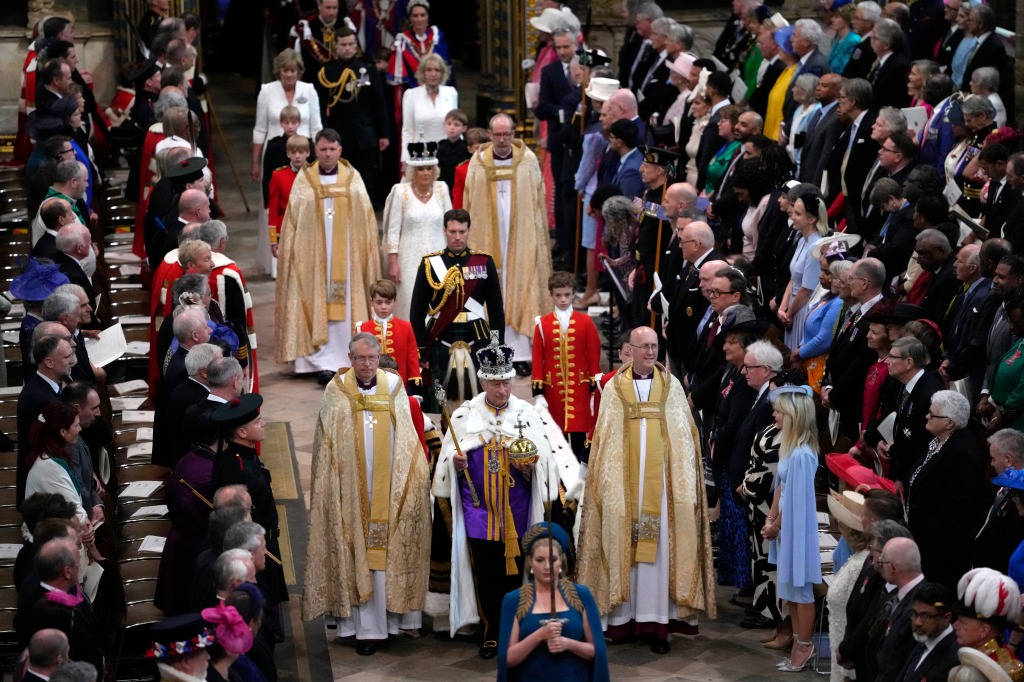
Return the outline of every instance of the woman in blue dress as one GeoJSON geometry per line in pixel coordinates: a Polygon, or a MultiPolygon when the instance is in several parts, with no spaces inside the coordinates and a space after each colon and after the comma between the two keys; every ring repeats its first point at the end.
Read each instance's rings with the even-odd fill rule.
{"type": "Polygon", "coordinates": [[[522,541],[528,578],[523,587],[507,594],[502,604],[497,681],[561,680],[567,682],[602,682],[610,679],[600,617],[595,600],[587,587],[565,579],[562,558],[569,546],[569,537],[561,527],[544,522],[529,528],[522,541]],[[552,580],[555,580],[554,601],[552,606],[552,580]],[[557,613],[557,619],[550,618],[553,608],[557,613]]]}
{"type": "Polygon", "coordinates": [[[762,534],[769,542],[769,562],[778,565],[777,584],[778,596],[789,603],[794,637],[790,655],[776,666],[781,672],[799,672],[813,659],[815,651],[811,639],[815,615],[815,600],[811,586],[822,582],[814,485],[815,474],[818,466],[818,436],[812,390],[808,385],[798,386],[782,386],[771,391],[768,397],[773,403],[775,424],[780,428],[780,449],[774,501],[762,534]]]}

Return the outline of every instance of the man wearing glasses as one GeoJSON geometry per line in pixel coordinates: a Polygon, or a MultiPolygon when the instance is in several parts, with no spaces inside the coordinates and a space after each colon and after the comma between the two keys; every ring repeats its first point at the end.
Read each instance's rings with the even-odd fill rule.
{"type": "Polygon", "coordinates": [[[888,584],[895,586],[883,600],[883,606],[878,615],[878,623],[868,644],[868,655],[875,654],[878,667],[877,680],[894,680],[915,647],[915,640],[911,627],[911,616],[912,592],[926,579],[921,570],[921,559],[918,547],[913,539],[900,537],[891,539],[883,546],[882,551],[875,563],[876,570],[888,584]]]}
{"type": "Polygon", "coordinates": [[[928,361],[927,350],[920,340],[907,335],[894,342],[886,361],[890,377],[902,384],[902,390],[884,401],[880,409],[880,414],[885,415],[895,411],[895,422],[893,428],[893,442],[887,444],[875,429],[870,429],[864,434],[865,441],[874,445],[879,456],[891,460],[889,472],[899,492],[904,488],[916,462],[927,448],[932,436],[925,427],[927,414],[930,408],[932,395],[945,388],[940,378],[924,369],[928,361]]]}
{"type": "Polygon", "coordinates": [[[949,241],[945,235],[936,229],[927,229],[917,234],[915,252],[922,271],[908,294],[908,301],[919,304],[926,309],[928,319],[942,326],[954,299],[962,289],[962,283],[956,278],[955,263],[955,255],[949,241]]]}
{"type": "Polygon", "coordinates": [[[923,682],[928,679],[939,680],[946,679],[950,669],[959,663],[956,637],[951,624],[955,596],[949,589],[939,583],[921,582],[910,595],[909,615],[912,635],[916,645],[911,651],[900,674],[895,679],[905,682],[923,682]]]}
{"type": "Polygon", "coordinates": [[[547,297],[543,291],[552,271],[544,187],[537,157],[522,141],[515,139],[515,124],[509,115],[499,114],[491,118],[490,128],[493,144],[478,151],[469,161],[464,198],[464,208],[476,217],[477,227],[470,235],[472,251],[482,251],[493,255],[505,302],[505,321],[504,342],[513,349],[516,373],[520,376],[530,376],[531,345],[535,319],[543,315],[547,306],[547,297]]]}
{"type": "Polygon", "coordinates": [[[680,383],[658,362],[658,335],[651,327],[639,327],[631,333],[632,363],[620,369],[606,387],[594,432],[579,541],[578,580],[591,587],[599,607],[607,636],[613,640],[639,635],[648,637],[652,652],[665,655],[670,649],[668,635],[672,632],[697,633],[697,616],[703,613],[715,618],[715,582],[701,461],[697,447],[697,431],[680,383]],[[668,514],[670,496],[673,513],[668,514]]]}
{"type": "Polygon", "coordinates": [[[319,416],[313,458],[309,537],[303,582],[302,617],[306,620],[328,615],[328,627],[337,628],[340,637],[355,637],[359,655],[372,655],[380,643],[400,630],[419,629],[427,587],[430,535],[429,470],[413,422],[403,383],[397,372],[379,369],[381,346],[375,335],[361,331],[350,340],[348,357],[352,368],[342,370],[328,383],[319,416]]]}

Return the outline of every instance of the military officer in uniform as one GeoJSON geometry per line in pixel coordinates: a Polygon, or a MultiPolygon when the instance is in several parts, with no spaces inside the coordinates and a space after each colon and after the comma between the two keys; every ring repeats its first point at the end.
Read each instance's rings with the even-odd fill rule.
{"type": "Polygon", "coordinates": [[[993,569],[987,568],[975,568],[963,575],[957,585],[958,603],[956,609],[958,616],[953,625],[960,651],[961,662],[978,665],[986,662],[974,660],[986,658],[997,666],[1013,682],[1024,682],[1024,664],[1018,659],[1011,646],[1001,640],[1008,626],[1015,626],[1021,611],[1019,587],[1011,578],[993,569]],[[981,653],[965,657],[964,650],[974,650],[981,653]]]}
{"type": "Polygon", "coordinates": [[[647,310],[647,304],[654,290],[654,275],[660,271],[661,259],[667,249],[673,231],[672,221],[663,209],[665,194],[675,175],[679,155],[666,149],[646,147],[642,149],[643,161],[639,169],[646,188],[642,198],[642,213],[636,243],[636,258],[638,266],[634,276],[634,326],[650,326],[655,329],[659,328],[655,314],[647,310]]]}
{"type": "Polygon", "coordinates": [[[334,45],[339,17],[339,0],[317,0],[317,11],[296,23],[289,32],[289,37],[293,42],[292,47],[302,55],[305,68],[301,78],[308,82],[312,82],[321,68],[334,59],[334,45]]]}
{"type": "MultiPolygon", "coordinates": [[[[410,308],[410,319],[420,352],[420,356],[431,371],[431,384],[442,383],[450,398],[461,401],[478,393],[472,353],[488,345],[491,329],[497,330],[501,339],[505,328],[505,318],[500,281],[493,258],[488,253],[474,252],[468,248],[471,219],[467,210],[451,209],[444,214],[446,249],[425,255],[417,272],[410,308]]],[[[429,404],[424,404],[424,412],[436,411],[432,391],[428,390],[429,404]]]]}
{"type": "Polygon", "coordinates": [[[324,65],[317,73],[313,83],[319,97],[321,116],[325,126],[337,130],[341,136],[341,143],[345,158],[358,170],[371,197],[378,197],[377,179],[381,153],[389,147],[390,131],[381,80],[373,64],[357,57],[358,47],[356,33],[346,26],[341,26],[334,32],[334,60],[324,65]]]}

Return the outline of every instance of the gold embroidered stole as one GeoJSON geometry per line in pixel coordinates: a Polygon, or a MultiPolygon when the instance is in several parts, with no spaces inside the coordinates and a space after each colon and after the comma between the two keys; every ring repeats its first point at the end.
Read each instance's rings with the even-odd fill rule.
{"type": "Polygon", "coordinates": [[[505,255],[516,252],[514,246],[516,234],[516,177],[519,165],[523,157],[522,150],[513,139],[513,154],[511,164],[507,166],[496,166],[494,157],[493,146],[489,146],[481,152],[482,163],[488,182],[490,190],[492,243],[495,247],[492,255],[495,262],[496,269],[502,270],[505,255]],[[501,243],[498,213],[499,206],[498,199],[498,185],[499,181],[510,181],[509,197],[508,244],[504,252],[500,247],[501,243]]]}
{"type": "Polygon", "coordinates": [[[367,559],[370,570],[385,570],[389,532],[390,489],[391,477],[391,430],[395,424],[392,397],[388,389],[387,374],[382,370],[377,371],[376,391],[370,395],[360,393],[354,370],[350,370],[344,375],[342,386],[352,406],[355,441],[355,460],[359,474],[359,487],[362,522],[367,551],[367,559]],[[372,498],[368,506],[367,501],[364,426],[368,421],[372,424],[373,436],[373,465],[372,498]],[[384,413],[387,413],[387,421],[383,421],[384,413]]]}
{"type": "Polygon", "coordinates": [[[348,283],[348,234],[350,218],[350,197],[349,192],[353,173],[343,162],[338,163],[338,180],[334,184],[324,185],[320,182],[318,163],[303,169],[308,181],[314,192],[317,208],[316,213],[321,232],[325,234],[324,207],[324,199],[332,198],[332,206],[326,210],[331,212],[333,237],[330,258],[331,279],[327,284],[327,316],[329,321],[342,321],[346,319],[346,294],[348,283]]]}
{"type": "Polygon", "coordinates": [[[629,491],[631,495],[628,503],[631,511],[636,563],[651,563],[655,561],[660,531],[661,511],[664,486],[665,449],[664,431],[665,403],[667,396],[667,388],[663,374],[655,369],[651,384],[651,391],[647,401],[640,401],[637,397],[632,375],[632,366],[627,366],[619,383],[619,393],[623,401],[625,425],[629,440],[629,491]],[[639,509],[637,504],[640,488],[641,454],[641,423],[647,419],[646,437],[643,446],[644,464],[643,495],[639,509]]]}
{"type": "MultiPolygon", "coordinates": [[[[487,539],[494,541],[503,541],[505,545],[506,575],[518,575],[518,568],[514,559],[520,555],[519,540],[510,503],[510,491],[516,485],[511,473],[506,438],[497,432],[490,441],[483,446],[484,460],[483,478],[484,482],[484,501],[488,510],[487,539]]],[[[495,410],[488,405],[487,409],[497,414],[495,410]]]]}

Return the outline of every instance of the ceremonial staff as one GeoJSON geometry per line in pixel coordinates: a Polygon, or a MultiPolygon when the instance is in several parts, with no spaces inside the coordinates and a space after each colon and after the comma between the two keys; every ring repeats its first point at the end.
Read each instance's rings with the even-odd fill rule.
{"type": "MultiPolygon", "coordinates": [[[[447,395],[445,390],[441,383],[435,380],[434,385],[435,396],[440,404],[441,412],[449,434],[451,435],[456,451],[460,457],[465,457],[453,428],[447,407],[447,395]]],[[[468,467],[462,471],[472,499],[472,503],[474,507],[480,507],[480,501],[477,492],[468,472],[468,467]]]]}
{"type": "MultiPolygon", "coordinates": [[[[183,478],[178,478],[179,482],[185,486],[202,502],[210,508],[213,509],[213,504],[183,478]]],[[[269,558],[282,567],[283,563],[281,560],[268,550],[266,553],[269,558]]]]}

